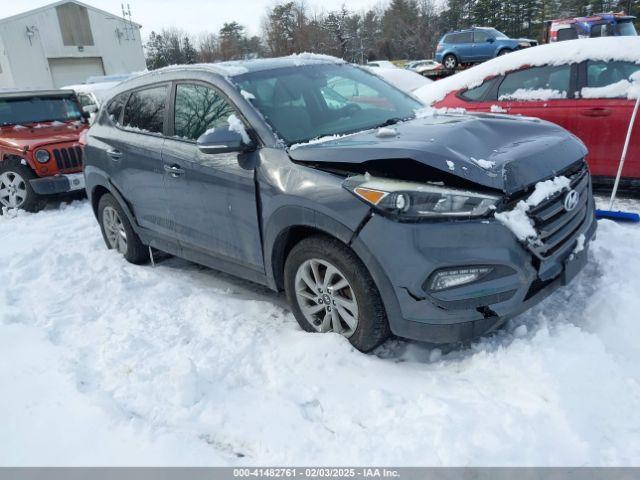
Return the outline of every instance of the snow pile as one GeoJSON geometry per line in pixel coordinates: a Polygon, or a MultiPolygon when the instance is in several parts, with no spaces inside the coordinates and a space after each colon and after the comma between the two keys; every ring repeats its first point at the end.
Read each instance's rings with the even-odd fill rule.
{"type": "Polygon", "coordinates": [[[564,190],[570,188],[570,179],[564,176],[560,176],[553,179],[537,183],[532,194],[525,200],[519,201],[513,209],[509,211],[497,212],[494,215],[497,220],[513,232],[516,237],[521,241],[535,241],[539,233],[535,230],[533,221],[529,217],[527,213],[531,208],[537,206],[543,201],[564,190]]]}
{"type": "Polygon", "coordinates": [[[448,167],[449,170],[454,171],[455,171],[455,163],[453,161],[447,160],[446,163],[448,167]]]}
{"type": "Polygon", "coordinates": [[[298,148],[307,146],[312,145],[320,144],[333,141],[355,135],[368,131],[367,129],[362,131],[346,134],[337,134],[320,137],[302,143],[292,144],[289,148],[290,150],[294,150],[298,148]]]}
{"type": "Polygon", "coordinates": [[[294,64],[297,66],[302,66],[319,62],[327,62],[341,64],[347,63],[344,60],[334,56],[323,54],[319,54],[307,52],[303,52],[301,53],[295,53],[287,57],[294,60],[294,64]]]}
{"type": "Polygon", "coordinates": [[[568,96],[566,92],[560,92],[559,90],[551,89],[519,89],[509,94],[502,95],[499,97],[499,101],[510,100],[528,101],[537,100],[542,101],[556,99],[564,99],[568,96]]]}
{"type": "Polygon", "coordinates": [[[250,101],[256,98],[253,94],[245,90],[241,89],[241,95],[248,101],[250,101]]]}
{"type": "Polygon", "coordinates": [[[499,75],[527,66],[558,65],[577,63],[590,59],[601,61],[626,61],[640,63],[640,37],[605,37],[601,38],[571,40],[542,45],[517,51],[493,59],[421,88],[413,93],[428,106],[441,100],[450,92],[465,88],[472,88],[479,85],[488,77],[499,75]]]}
{"type": "Polygon", "coordinates": [[[83,202],[58,210],[0,218],[0,269],[3,279],[0,308],[0,465],[345,465],[526,465],[633,466],[640,457],[640,331],[637,327],[640,227],[600,221],[597,240],[589,245],[589,265],[569,286],[558,290],[541,304],[510,322],[506,329],[465,349],[434,348],[415,342],[390,340],[372,355],[359,354],[339,335],[302,333],[286,306],[284,298],[255,285],[171,257],[154,267],[129,265],[116,252],[106,250],[89,203],[83,202]]]}
{"type": "Polygon", "coordinates": [[[509,111],[502,107],[494,104],[495,105],[491,105],[490,110],[491,113],[506,113],[509,111]]]}
{"type": "Polygon", "coordinates": [[[376,137],[383,138],[388,138],[397,136],[398,133],[397,133],[396,129],[388,127],[381,127],[377,129],[376,133],[376,137]]]}
{"type": "Polygon", "coordinates": [[[251,143],[251,139],[247,132],[243,123],[235,114],[231,114],[228,118],[227,123],[228,121],[228,126],[229,130],[237,133],[241,135],[243,143],[247,145],[251,143]]]}
{"type": "Polygon", "coordinates": [[[470,157],[471,161],[472,161],[482,168],[485,169],[490,169],[494,167],[495,165],[495,161],[491,161],[483,159],[477,159],[473,157],[470,157]]]}

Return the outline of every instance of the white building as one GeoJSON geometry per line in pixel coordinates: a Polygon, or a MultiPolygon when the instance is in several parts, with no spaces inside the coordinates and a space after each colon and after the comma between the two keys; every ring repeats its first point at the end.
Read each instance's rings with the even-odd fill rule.
{"type": "Polygon", "coordinates": [[[74,0],[62,0],[49,5],[6,18],[0,20],[0,88],[58,88],[65,85],[85,82],[87,77],[129,73],[146,69],[140,33],[141,26],[123,18],[74,0]]]}

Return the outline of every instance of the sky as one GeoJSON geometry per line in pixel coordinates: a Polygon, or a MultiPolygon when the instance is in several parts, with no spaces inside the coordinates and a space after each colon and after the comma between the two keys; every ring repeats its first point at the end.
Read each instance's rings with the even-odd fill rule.
{"type": "MultiPolygon", "coordinates": [[[[277,4],[276,0],[128,0],[134,21],[143,25],[142,35],[145,39],[152,30],[173,26],[181,28],[194,35],[207,31],[217,31],[225,22],[236,21],[246,26],[250,35],[259,34],[261,22],[267,7],[277,4]]],[[[379,4],[382,0],[306,0],[307,5],[317,11],[339,9],[344,3],[348,9],[357,11],[379,4]]],[[[0,17],[9,16],[52,3],[52,0],[0,0],[0,17]]],[[[80,0],[87,4],[120,15],[122,0],[80,0]]]]}

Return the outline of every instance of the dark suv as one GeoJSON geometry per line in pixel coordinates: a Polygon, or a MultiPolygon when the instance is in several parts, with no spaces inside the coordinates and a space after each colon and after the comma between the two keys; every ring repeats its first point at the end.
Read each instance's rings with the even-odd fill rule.
{"type": "Polygon", "coordinates": [[[145,263],[155,248],[285,292],[298,322],[307,331],[341,333],[363,352],[380,344],[389,334],[438,343],[456,342],[491,331],[571,279],[584,264],[586,247],[595,230],[590,180],[584,161],[586,150],[581,142],[562,129],[544,121],[487,115],[431,115],[414,99],[362,69],[326,57],[298,56],[283,58],[161,69],[123,83],[99,114],[87,136],[85,177],[88,194],[107,244],[133,263],[145,263]],[[534,234],[524,237],[516,227],[524,221],[534,234]]]}

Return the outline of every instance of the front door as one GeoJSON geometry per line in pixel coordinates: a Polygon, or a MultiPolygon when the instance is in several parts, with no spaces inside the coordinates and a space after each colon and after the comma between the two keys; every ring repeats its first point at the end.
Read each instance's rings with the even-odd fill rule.
{"type": "Polygon", "coordinates": [[[211,84],[181,82],[174,85],[173,132],[163,145],[162,158],[165,171],[166,198],[172,215],[173,227],[183,247],[221,258],[264,273],[255,184],[254,171],[241,168],[238,161],[238,153],[208,154],[200,152],[195,141],[210,128],[228,128],[229,117],[233,115],[240,116],[224,95],[211,84]]]}

